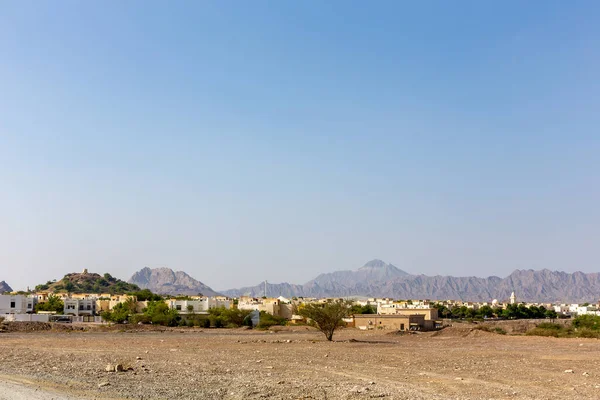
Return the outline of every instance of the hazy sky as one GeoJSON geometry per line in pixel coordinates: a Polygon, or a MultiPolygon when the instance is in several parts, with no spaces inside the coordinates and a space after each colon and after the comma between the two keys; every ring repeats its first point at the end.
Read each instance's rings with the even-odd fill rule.
{"type": "Polygon", "coordinates": [[[217,290],[268,281],[303,283],[321,272],[356,268],[377,257],[412,273],[505,276],[517,268],[600,271],[600,3],[596,1],[406,2],[318,1],[160,1],[61,1],[2,2],[0,9],[0,276],[17,290],[85,268],[125,279],[144,266],[165,266],[185,271],[217,290]]]}

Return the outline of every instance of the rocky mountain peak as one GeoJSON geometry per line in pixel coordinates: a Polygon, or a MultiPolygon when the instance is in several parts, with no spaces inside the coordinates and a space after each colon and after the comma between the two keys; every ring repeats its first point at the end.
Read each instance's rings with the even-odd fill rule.
{"type": "Polygon", "coordinates": [[[0,281],[0,294],[6,292],[11,292],[14,290],[4,281],[0,281]]]}
{"type": "Polygon", "coordinates": [[[128,282],[136,284],[142,288],[151,290],[152,292],[169,295],[193,295],[202,294],[208,296],[212,296],[219,295],[213,289],[182,271],[173,271],[172,269],[164,267],[151,269],[146,267],[133,274],[128,282]]]}
{"type": "Polygon", "coordinates": [[[380,268],[384,268],[389,265],[387,264],[383,261],[378,259],[375,259],[368,262],[362,267],[360,269],[380,268]]]}

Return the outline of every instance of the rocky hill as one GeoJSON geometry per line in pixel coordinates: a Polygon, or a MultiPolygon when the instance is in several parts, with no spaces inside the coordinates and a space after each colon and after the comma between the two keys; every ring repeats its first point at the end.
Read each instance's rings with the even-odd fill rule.
{"type": "MultiPolygon", "coordinates": [[[[268,296],[339,297],[351,296],[372,297],[389,297],[399,299],[426,299],[441,300],[448,299],[476,301],[490,301],[494,299],[506,301],[512,291],[516,292],[519,301],[560,302],[596,302],[600,297],[600,273],[569,273],[546,270],[537,271],[531,270],[516,270],[505,278],[491,276],[486,278],[468,277],[411,275],[379,260],[374,260],[355,271],[340,271],[322,275],[302,285],[296,285],[287,283],[267,285],[268,296]]],[[[228,296],[248,295],[253,296],[262,296],[264,292],[264,283],[255,286],[223,291],[228,296]]]]}
{"type": "Polygon", "coordinates": [[[107,273],[100,275],[96,273],[88,273],[86,269],[81,273],[71,273],[66,275],[59,281],[49,281],[46,283],[35,286],[36,291],[49,291],[57,293],[63,292],[74,293],[93,293],[98,294],[102,293],[117,294],[132,292],[140,290],[137,285],[128,283],[113,277],[107,273]]]}
{"type": "Polygon", "coordinates": [[[174,271],[168,268],[159,268],[151,269],[146,267],[132,275],[128,282],[150,290],[155,293],[170,295],[196,295],[201,294],[207,296],[220,295],[208,286],[201,282],[196,280],[183,271],[174,271]]]}
{"type": "Polygon", "coordinates": [[[11,292],[13,291],[11,287],[4,281],[0,281],[0,294],[1,294],[5,292],[11,292]]]}

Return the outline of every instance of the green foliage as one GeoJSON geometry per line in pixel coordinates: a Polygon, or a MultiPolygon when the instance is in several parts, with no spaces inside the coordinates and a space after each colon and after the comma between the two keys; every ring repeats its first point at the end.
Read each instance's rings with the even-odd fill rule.
{"type": "Polygon", "coordinates": [[[325,335],[328,341],[331,341],[333,337],[334,331],[340,327],[344,326],[343,318],[347,317],[350,312],[351,302],[340,300],[326,302],[324,303],[311,303],[305,304],[298,309],[298,314],[306,318],[325,335]]]}
{"type": "Polygon", "coordinates": [[[135,314],[131,316],[129,320],[132,324],[136,324],[140,323],[145,324],[150,324],[152,321],[152,317],[146,314],[135,314]]]}
{"type": "Polygon", "coordinates": [[[216,328],[227,327],[238,327],[243,326],[246,318],[251,312],[251,310],[240,310],[235,308],[231,309],[227,309],[223,307],[213,308],[209,310],[209,319],[211,326],[216,328]]]}
{"type": "Polygon", "coordinates": [[[128,293],[128,294],[136,297],[138,301],[156,301],[163,300],[163,297],[157,294],[152,293],[149,289],[145,289],[141,290],[135,291],[128,293]]]}
{"type": "Polygon", "coordinates": [[[569,337],[572,333],[572,329],[563,325],[552,323],[542,323],[525,333],[526,335],[533,336],[560,337],[569,337]]]}
{"type": "MultiPolygon", "coordinates": [[[[284,318],[272,315],[261,310],[260,315],[260,321],[257,327],[259,329],[267,329],[273,326],[280,325],[286,325],[288,321],[284,318]]],[[[251,320],[250,323],[251,325],[251,320]]]]}
{"type": "Polygon", "coordinates": [[[170,309],[168,305],[163,301],[149,301],[147,307],[143,313],[148,316],[153,324],[168,326],[177,326],[181,318],[176,310],[170,309]]]}
{"type": "Polygon", "coordinates": [[[52,285],[53,282],[49,281],[46,282],[48,283],[42,284],[35,286],[35,291],[45,291],[49,289],[50,285],[52,285]]]}
{"type": "Polygon", "coordinates": [[[66,281],[66,283],[64,285],[65,290],[68,292],[72,292],[75,287],[73,283],[70,281],[66,281]]]}
{"type": "Polygon", "coordinates": [[[373,306],[369,305],[362,306],[358,305],[352,305],[350,309],[350,314],[376,314],[377,312],[377,308],[373,306]]]}
{"type": "Polygon", "coordinates": [[[507,334],[506,330],[500,327],[492,327],[488,325],[479,325],[474,328],[475,329],[484,331],[498,334],[505,335],[507,334]]]}
{"type": "Polygon", "coordinates": [[[115,278],[108,274],[106,274],[102,277],[96,274],[66,274],[59,283],[48,281],[47,283],[38,285],[34,288],[38,291],[46,291],[76,293],[101,293],[120,294],[137,291],[141,289],[136,285],[125,282],[115,278]]]}
{"type": "Polygon", "coordinates": [[[46,302],[38,303],[35,306],[35,312],[46,311],[50,312],[54,311],[58,314],[63,314],[64,308],[64,302],[57,296],[50,294],[46,302]]]}
{"type": "Polygon", "coordinates": [[[433,306],[438,309],[439,316],[443,318],[466,319],[481,319],[497,317],[509,319],[533,319],[556,318],[558,314],[553,310],[548,310],[542,306],[539,307],[535,306],[527,307],[522,304],[510,304],[504,309],[498,307],[494,308],[487,305],[483,306],[476,310],[463,306],[450,309],[439,303],[433,306]]]}
{"type": "Polygon", "coordinates": [[[123,323],[131,318],[136,312],[137,302],[131,298],[123,302],[118,304],[114,306],[112,310],[108,311],[105,311],[100,314],[104,320],[113,322],[118,323],[123,323]]]}
{"type": "Polygon", "coordinates": [[[600,316],[592,315],[582,315],[575,318],[572,323],[573,327],[579,329],[584,328],[595,331],[600,330],[600,316]]]}
{"type": "Polygon", "coordinates": [[[582,315],[573,320],[570,326],[552,323],[544,323],[540,324],[535,328],[527,332],[526,335],[539,336],[547,336],[561,338],[600,338],[600,327],[598,324],[600,317],[592,315],[582,315]]]}

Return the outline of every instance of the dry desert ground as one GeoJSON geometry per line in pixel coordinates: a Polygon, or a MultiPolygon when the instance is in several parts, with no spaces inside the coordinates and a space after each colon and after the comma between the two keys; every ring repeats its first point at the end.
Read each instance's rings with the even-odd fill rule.
{"type": "Polygon", "coordinates": [[[600,339],[563,339],[502,335],[459,327],[448,328],[442,331],[407,335],[391,334],[385,331],[367,332],[349,328],[337,332],[333,342],[327,342],[321,333],[306,327],[281,328],[270,331],[211,329],[172,329],[161,331],[147,331],[127,328],[110,331],[42,331],[0,333],[0,399],[145,399],[400,399],[600,399],[600,339]],[[106,366],[121,364],[126,372],[106,372],[106,366]]]}

